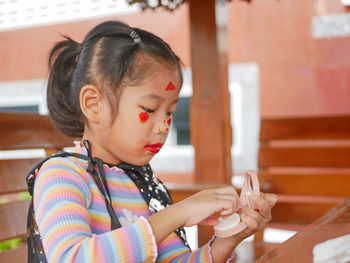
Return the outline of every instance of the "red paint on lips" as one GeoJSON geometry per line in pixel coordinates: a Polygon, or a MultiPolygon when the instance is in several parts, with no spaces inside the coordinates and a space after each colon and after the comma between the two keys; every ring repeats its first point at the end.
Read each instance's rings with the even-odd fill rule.
{"type": "Polygon", "coordinates": [[[148,151],[152,152],[153,153],[158,153],[163,145],[162,143],[155,143],[157,144],[146,145],[144,148],[148,151]]]}

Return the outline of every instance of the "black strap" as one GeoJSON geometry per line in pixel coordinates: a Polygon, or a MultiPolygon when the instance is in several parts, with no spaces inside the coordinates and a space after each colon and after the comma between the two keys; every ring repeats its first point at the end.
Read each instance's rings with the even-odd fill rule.
{"type": "MultiPolygon", "coordinates": [[[[173,202],[168,191],[162,182],[154,176],[154,174],[149,164],[142,166],[136,166],[123,162],[116,166],[122,169],[136,185],[145,201],[148,205],[149,209],[152,213],[158,212],[167,206],[173,204],[173,202]]],[[[83,142],[89,158],[89,165],[91,164],[90,170],[88,170],[98,182],[99,187],[104,196],[107,207],[107,209],[114,211],[111,204],[111,198],[102,160],[98,158],[93,158],[91,152],[91,146],[89,141],[85,140],[83,142]],[[97,172],[99,176],[95,175],[96,171],[94,168],[97,164],[97,172]],[[102,178],[103,188],[99,179],[102,178]],[[106,200],[108,196],[110,200],[106,200]]],[[[174,231],[189,249],[190,249],[184,228],[180,227],[174,231]]],[[[113,212],[111,216],[112,217],[116,216],[113,212]]],[[[113,219],[112,222],[111,220],[113,230],[113,219]]],[[[118,219],[119,226],[120,228],[120,223],[118,219]]]]}
{"type": "Polygon", "coordinates": [[[34,186],[35,176],[37,172],[46,161],[52,158],[59,157],[68,157],[70,156],[78,158],[89,161],[88,166],[86,170],[91,174],[95,182],[105,201],[106,207],[111,219],[111,229],[113,230],[122,226],[119,221],[111,204],[111,197],[107,185],[103,186],[100,178],[103,177],[102,181],[106,181],[106,177],[103,168],[101,174],[95,170],[96,162],[88,156],[82,155],[82,154],[66,152],[62,151],[44,159],[37,164],[27,175],[26,180],[28,188],[28,191],[32,197],[33,193],[34,186]],[[106,193],[108,196],[107,198],[106,193]]]}
{"type": "MultiPolygon", "coordinates": [[[[148,205],[150,211],[154,213],[161,210],[169,205],[173,204],[173,202],[168,191],[164,185],[159,179],[155,177],[153,172],[149,164],[142,166],[136,166],[123,162],[116,167],[121,168],[132,180],[135,184],[139,190],[143,198],[148,205]]],[[[191,250],[187,240],[185,231],[183,227],[178,228],[174,231],[187,247],[191,250]]]]}
{"type": "Polygon", "coordinates": [[[111,219],[111,230],[113,230],[122,227],[111,204],[111,198],[107,183],[105,174],[102,166],[100,164],[98,170],[102,170],[101,174],[95,170],[96,162],[89,156],[82,155],[82,154],[66,152],[62,151],[55,154],[42,160],[32,169],[31,169],[26,178],[27,185],[28,187],[28,191],[32,197],[29,207],[27,221],[27,233],[28,255],[28,263],[47,263],[47,259],[44,251],[41,237],[36,223],[33,202],[33,193],[35,178],[37,172],[46,161],[52,158],[59,157],[66,157],[70,156],[89,161],[88,165],[87,170],[92,176],[99,190],[104,198],[107,210],[111,219]],[[101,180],[101,176],[103,183],[104,182],[102,186],[101,180]],[[107,199],[106,192],[108,196],[107,199]]]}
{"type": "Polygon", "coordinates": [[[112,201],[111,196],[108,185],[106,176],[104,171],[103,164],[102,160],[97,158],[95,158],[96,162],[97,162],[98,170],[100,173],[103,185],[106,192],[106,196],[108,197],[110,202],[112,201]]]}
{"type": "Polygon", "coordinates": [[[106,208],[111,218],[111,229],[113,230],[121,227],[121,225],[117,217],[112,205],[112,201],[106,177],[103,166],[103,162],[99,159],[97,158],[93,158],[91,154],[91,147],[89,141],[85,140],[82,142],[87,150],[88,158],[89,161],[87,170],[92,176],[99,190],[104,198],[105,202],[106,208]],[[95,168],[97,164],[97,172],[95,168]]]}
{"type": "Polygon", "coordinates": [[[33,167],[29,172],[26,177],[26,181],[28,189],[28,193],[29,192],[31,196],[33,196],[33,192],[35,177],[37,172],[45,162],[52,158],[59,157],[66,157],[71,156],[82,159],[86,160],[90,160],[89,159],[87,156],[80,154],[76,153],[72,153],[63,151],[59,152],[58,152],[42,160],[33,167]]]}

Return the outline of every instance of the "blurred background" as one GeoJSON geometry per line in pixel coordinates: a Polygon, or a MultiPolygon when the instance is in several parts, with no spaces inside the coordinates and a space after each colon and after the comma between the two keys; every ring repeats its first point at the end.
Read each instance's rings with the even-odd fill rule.
{"type": "MultiPolygon", "coordinates": [[[[246,170],[258,169],[257,158],[259,143],[259,128],[261,118],[279,117],[320,116],[350,114],[350,1],[344,0],[261,0],[245,1],[233,0],[224,2],[225,9],[217,9],[218,25],[221,17],[227,20],[228,84],[230,100],[230,115],[232,130],[232,174],[239,174],[246,170]]],[[[61,34],[67,35],[80,42],[88,30],[100,22],[107,20],[120,20],[134,27],[138,27],[151,31],[165,40],[181,58],[185,66],[183,69],[185,80],[169,138],[164,148],[152,161],[153,168],[166,183],[194,183],[194,150],[191,144],[190,127],[190,104],[192,93],[192,83],[189,5],[186,1],[177,5],[165,1],[161,1],[165,7],[143,9],[141,4],[130,4],[122,0],[0,0],[0,111],[14,111],[47,114],[45,95],[48,51],[55,42],[61,40],[61,34]]],[[[22,152],[2,152],[0,158],[8,158],[12,154],[18,156],[22,152]]],[[[40,157],[44,153],[37,151],[29,154],[40,157]]],[[[158,1],[149,1],[150,8],[156,6],[158,1]]],[[[233,180],[234,185],[241,182],[233,180]]],[[[280,240],[287,238],[280,235],[280,240]]]]}
{"type": "MultiPolygon", "coordinates": [[[[232,161],[236,172],[256,168],[256,162],[259,122],[260,117],[343,114],[350,112],[350,17],[348,4],[339,0],[257,0],[249,3],[244,1],[231,1],[227,3],[228,55],[229,88],[231,99],[231,118],[233,133],[232,161]]],[[[47,74],[47,53],[52,44],[61,39],[60,34],[67,34],[77,41],[81,41],[85,33],[93,26],[105,20],[112,19],[120,20],[136,27],[144,28],[164,38],[179,55],[186,66],[184,70],[185,82],[171,134],[165,149],[153,160],[153,167],[160,172],[180,172],[187,173],[193,170],[193,150],[190,144],[189,103],[192,92],[191,83],[190,40],[188,6],[186,2],[171,12],[161,8],[142,11],[140,5],[130,5],[124,0],[77,0],[73,1],[55,0],[49,2],[38,0],[0,0],[0,111],[27,111],[47,114],[45,102],[45,86],[47,74]]],[[[171,180],[193,180],[188,178],[171,178],[171,180]]]]}

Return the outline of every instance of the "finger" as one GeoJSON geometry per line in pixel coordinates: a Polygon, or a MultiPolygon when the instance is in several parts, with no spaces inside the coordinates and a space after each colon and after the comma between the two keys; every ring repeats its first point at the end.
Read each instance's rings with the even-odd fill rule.
{"type": "Polygon", "coordinates": [[[217,194],[228,195],[232,195],[238,198],[238,195],[236,189],[232,186],[225,186],[227,187],[223,187],[211,189],[217,194]]]}
{"type": "Polygon", "coordinates": [[[278,196],[274,194],[270,193],[261,193],[261,197],[265,199],[269,205],[271,207],[272,207],[276,204],[278,200],[278,196]]]}
{"type": "Polygon", "coordinates": [[[223,217],[228,216],[234,213],[235,209],[232,207],[224,209],[221,211],[220,210],[220,215],[223,217]]]}
{"type": "Polygon", "coordinates": [[[220,215],[224,218],[225,218],[229,216],[234,213],[234,210],[232,209],[228,209],[226,210],[222,210],[220,213],[220,215]]]}
{"type": "Polygon", "coordinates": [[[261,215],[256,211],[251,208],[247,207],[245,207],[241,209],[241,215],[248,216],[251,218],[255,221],[259,223],[263,221],[263,219],[261,215]]]}
{"type": "Polygon", "coordinates": [[[257,212],[259,212],[261,216],[269,221],[271,218],[271,208],[267,201],[263,198],[259,197],[261,198],[254,199],[253,202],[257,210],[257,212]]]}
{"type": "Polygon", "coordinates": [[[235,202],[229,199],[222,199],[216,198],[215,202],[216,208],[215,212],[220,212],[221,215],[226,215],[231,214],[234,212],[235,206],[235,202]]]}
{"type": "Polygon", "coordinates": [[[215,198],[222,200],[230,200],[232,202],[232,206],[234,210],[237,210],[239,205],[239,201],[238,197],[237,197],[233,195],[219,195],[215,198]]]}
{"type": "Polygon", "coordinates": [[[255,219],[250,216],[246,214],[242,214],[241,217],[242,221],[247,225],[247,227],[250,231],[254,231],[258,229],[259,225],[259,224],[255,219]]]}
{"type": "Polygon", "coordinates": [[[214,226],[218,224],[219,223],[218,218],[214,217],[215,216],[211,216],[207,218],[198,224],[203,225],[214,226]]]}

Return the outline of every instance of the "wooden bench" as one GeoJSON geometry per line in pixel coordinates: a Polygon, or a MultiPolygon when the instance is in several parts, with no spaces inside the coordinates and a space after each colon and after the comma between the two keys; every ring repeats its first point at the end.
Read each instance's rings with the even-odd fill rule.
{"type": "MultiPolygon", "coordinates": [[[[35,114],[13,113],[0,113],[0,151],[31,149],[44,149],[43,157],[66,147],[72,145],[72,139],[62,135],[55,130],[48,117],[35,114]]],[[[27,190],[25,179],[27,172],[42,158],[23,158],[19,159],[4,159],[0,160],[0,200],[7,199],[6,203],[0,203],[0,242],[14,238],[26,236],[27,216],[29,201],[18,198],[19,194],[27,190]]],[[[0,253],[0,262],[27,262],[27,246],[24,244],[17,248],[0,253]]]]}
{"type": "MultiPolygon", "coordinates": [[[[269,192],[277,194],[280,199],[272,211],[272,220],[268,227],[297,231],[319,218],[331,208],[350,196],[350,115],[344,116],[325,116],[290,118],[266,118],[261,120],[260,131],[260,140],[258,162],[259,170],[258,175],[262,192],[269,192]]],[[[181,200],[211,185],[193,185],[186,190],[182,184],[174,189],[170,188],[172,195],[181,200]]],[[[273,248],[274,244],[262,242],[264,231],[260,231],[255,236],[254,249],[256,258],[273,248]]],[[[207,227],[199,227],[199,245],[203,245],[212,234],[212,229],[207,227]]]]}
{"type": "MultiPolygon", "coordinates": [[[[328,116],[262,119],[261,121],[259,154],[258,158],[259,176],[261,191],[278,194],[279,200],[272,212],[272,219],[268,227],[298,231],[322,216],[331,208],[342,202],[345,198],[350,196],[350,115],[344,116],[328,116]]],[[[264,231],[260,231],[255,236],[254,250],[256,259],[274,246],[263,242],[264,231]]]]}
{"type": "Polygon", "coordinates": [[[271,224],[273,225],[297,230],[319,218],[330,209],[350,195],[350,115],[345,116],[328,116],[279,119],[263,119],[261,123],[259,159],[259,178],[263,191],[273,192],[279,195],[279,202],[273,210],[271,224]]]}

